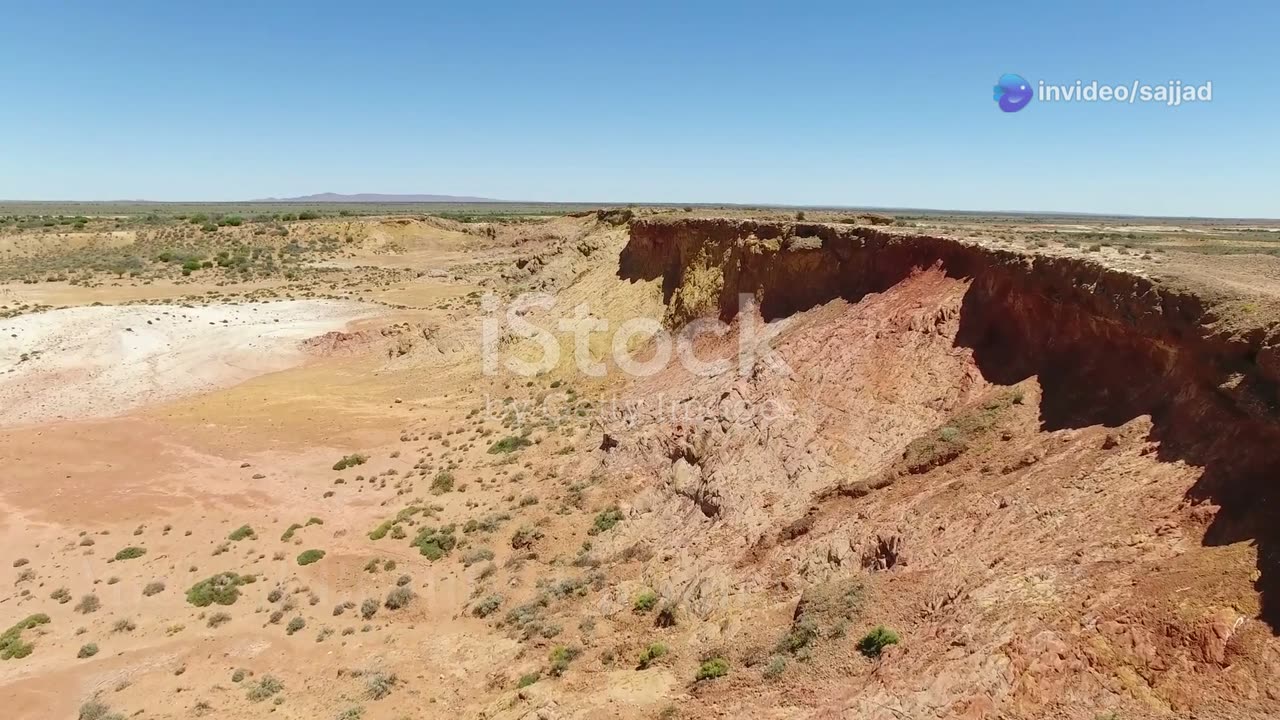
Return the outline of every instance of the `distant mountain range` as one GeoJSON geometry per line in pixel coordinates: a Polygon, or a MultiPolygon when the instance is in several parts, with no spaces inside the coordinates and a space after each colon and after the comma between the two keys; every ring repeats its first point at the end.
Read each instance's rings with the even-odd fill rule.
{"type": "Polygon", "coordinates": [[[305,196],[282,198],[267,198],[253,201],[258,202],[365,203],[417,203],[440,202],[499,202],[495,199],[478,197],[426,194],[383,194],[367,193],[351,194],[321,193],[305,196]]]}

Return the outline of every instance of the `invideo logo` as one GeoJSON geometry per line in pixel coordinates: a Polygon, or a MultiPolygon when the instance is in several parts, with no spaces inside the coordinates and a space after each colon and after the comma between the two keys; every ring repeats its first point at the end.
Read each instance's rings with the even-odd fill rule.
{"type": "Polygon", "coordinates": [[[997,101],[1001,110],[1008,113],[1020,111],[1028,105],[1034,92],[1030,84],[1020,75],[1007,73],[1002,75],[994,88],[993,99],[997,101]]]}

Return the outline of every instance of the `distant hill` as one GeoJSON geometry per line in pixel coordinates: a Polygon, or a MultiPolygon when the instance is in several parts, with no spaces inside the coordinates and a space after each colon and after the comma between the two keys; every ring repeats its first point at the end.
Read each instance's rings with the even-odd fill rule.
{"type": "Polygon", "coordinates": [[[401,203],[454,202],[499,202],[493,199],[479,197],[424,194],[383,194],[367,193],[351,194],[322,193],[306,196],[282,198],[266,198],[255,202],[367,203],[401,203]]]}

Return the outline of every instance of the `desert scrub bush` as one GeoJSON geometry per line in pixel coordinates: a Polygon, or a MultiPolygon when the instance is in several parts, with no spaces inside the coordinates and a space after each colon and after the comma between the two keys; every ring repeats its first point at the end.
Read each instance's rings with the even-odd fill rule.
{"type": "Polygon", "coordinates": [[[279,539],[283,542],[287,542],[292,539],[296,531],[303,528],[302,524],[294,523],[289,526],[279,539]]]}
{"type": "Polygon", "coordinates": [[[513,549],[521,549],[531,547],[535,542],[543,537],[543,532],[538,528],[526,525],[519,528],[513,533],[510,544],[513,549]]]}
{"type": "Polygon", "coordinates": [[[1023,394],[1021,390],[1014,388],[1002,390],[975,407],[971,407],[950,418],[948,423],[938,428],[934,432],[911,441],[903,451],[903,461],[908,473],[918,473],[949,463],[963,453],[996,425],[1003,415],[1012,406],[1023,402],[1023,394]]]}
{"type": "Polygon", "coordinates": [[[216,628],[230,621],[232,618],[230,614],[225,612],[219,611],[210,615],[207,621],[207,627],[212,628],[216,628]]]}
{"type": "Polygon", "coordinates": [[[549,655],[550,666],[549,670],[549,674],[554,677],[560,677],[567,671],[571,662],[580,655],[581,651],[575,647],[561,645],[553,648],[549,655]]]}
{"type": "Polygon", "coordinates": [[[430,488],[430,492],[434,495],[439,495],[447,493],[453,490],[455,483],[455,478],[451,472],[447,471],[441,471],[434,476],[430,488]]]}
{"type": "Polygon", "coordinates": [[[534,672],[526,673],[519,678],[517,685],[518,688],[526,688],[538,682],[541,678],[541,673],[536,671],[534,672]]]}
{"type": "Polygon", "coordinates": [[[390,610],[396,610],[404,608],[412,602],[415,596],[414,592],[409,588],[404,586],[399,586],[389,591],[384,602],[385,607],[390,610]]]}
{"type": "Polygon", "coordinates": [[[136,629],[136,625],[130,618],[123,618],[118,620],[113,624],[112,631],[118,633],[127,632],[131,632],[136,629]]]}
{"type": "Polygon", "coordinates": [[[304,619],[300,616],[296,616],[286,625],[286,634],[291,635],[303,629],[306,624],[304,619]]]}
{"type": "Polygon", "coordinates": [[[511,519],[510,515],[506,513],[496,513],[487,515],[480,518],[474,518],[467,520],[463,527],[463,533],[468,534],[476,532],[491,533],[500,528],[502,524],[511,519]]]}
{"type": "Polygon", "coordinates": [[[588,531],[589,534],[594,535],[611,530],[614,527],[624,518],[623,514],[618,506],[614,505],[603,510],[595,516],[592,527],[588,531]]]}
{"type": "Polygon", "coordinates": [[[166,586],[164,582],[160,581],[154,581],[147,584],[141,593],[146,597],[154,596],[165,590],[166,586]]]}
{"type": "Polygon", "coordinates": [[[786,669],[787,663],[785,657],[778,655],[774,655],[770,660],[766,668],[763,672],[763,677],[767,679],[775,679],[782,676],[786,669]]]}
{"type": "Polygon", "coordinates": [[[78,714],[78,720],[124,720],[124,715],[117,713],[112,713],[110,707],[95,697],[81,705],[78,714]]]}
{"type": "Polygon", "coordinates": [[[464,565],[468,567],[476,563],[494,559],[494,554],[489,548],[472,548],[462,552],[461,559],[464,565]]]}
{"type": "Polygon", "coordinates": [[[247,693],[247,699],[252,702],[260,702],[267,699],[283,690],[283,684],[273,676],[269,675],[265,675],[256,682],[249,685],[247,693]]]}
{"type": "Polygon", "coordinates": [[[493,442],[487,451],[490,454],[506,454],[511,453],[525,447],[530,446],[532,442],[527,435],[512,435],[493,442]]]}
{"type": "Polygon", "coordinates": [[[637,667],[638,670],[644,670],[650,667],[659,659],[663,657],[668,653],[668,649],[666,645],[659,642],[655,642],[646,647],[644,651],[640,655],[637,667]]]}
{"type": "Polygon", "coordinates": [[[239,527],[228,535],[228,540],[233,541],[239,541],[244,539],[248,539],[256,537],[253,528],[246,524],[239,527]]]}
{"type": "Polygon", "coordinates": [[[863,601],[863,587],[857,579],[841,578],[805,588],[793,614],[792,625],[775,646],[776,653],[795,653],[810,645],[826,632],[830,636],[836,636],[843,632],[844,624],[857,618],[861,612],[863,601]]]}
{"type": "Polygon", "coordinates": [[[21,636],[24,631],[51,622],[47,614],[35,614],[27,617],[9,628],[0,634],[0,659],[4,660],[25,658],[33,652],[35,646],[31,643],[24,643],[21,636]]]}
{"type": "Polygon", "coordinates": [[[139,558],[146,553],[146,549],[141,547],[134,546],[130,546],[120,550],[115,554],[114,558],[116,561],[120,561],[139,558]]]}
{"type": "Polygon", "coordinates": [[[421,528],[410,546],[417,547],[422,555],[433,561],[440,559],[451,552],[457,544],[457,540],[454,534],[455,526],[451,524],[440,528],[425,527],[421,528]]]}
{"type": "Polygon", "coordinates": [[[633,611],[637,613],[646,613],[652,610],[657,604],[659,597],[653,590],[645,590],[636,597],[633,602],[633,611]]]}
{"type": "Polygon", "coordinates": [[[901,639],[896,632],[881,625],[871,630],[859,640],[857,647],[862,654],[871,658],[879,657],[885,647],[899,643],[901,639]]]}
{"type": "Polygon", "coordinates": [[[369,700],[380,700],[390,695],[392,691],[399,681],[395,674],[381,671],[375,671],[365,674],[365,693],[369,700]]]}
{"type": "Polygon", "coordinates": [[[362,602],[361,609],[361,615],[362,619],[367,620],[371,619],[376,613],[379,607],[379,604],[377,600],[373,598],[367,598],[362,602]]]}
{"type": "Polygon", "coordinates": [[[727,660],[721,657],[716,657],[703,662],[696,674],[695,680],[699,682],[717,679],[728,674],[729,670],[729,664],[727,660]]]}
{"type": "Polygon", "coordinates": [[[49,598],[56,601],[60,604],[65,604],[71,600],[71,592],[65,587],[60,587],[51,592],[49,598]]]}
{"type": "Polygon", "coordinates": [[[361,706],[353,706],[344,710],[335,716],[335,720],[361,720],[364,714],[364,708],[361,706]]]}
{"type": "Polygon", "coordinates": [[[18,558],[13,561],[12,567],[17,568],[22,567],[29,564],[29,559],[25,558],[18,558]]]}
{"type": "Polygon", "coordinates": [[[332,470],[339,471],[364,464],[368,460],[368,456],[357,453],[345,456],[335,463],[332,467],[332,470]]]}
{"type": "Polygon", "coordinates": [[[309,549],[298,555],[297,560],[298,565],[305,566],[316,562],[325,557],[325,551],[318,549],[309,549]]]}
{"type": "Polygon", "coordinates": [[[94,643],[88,643],[83,645],[82,645],[77,654],[77,659],[86,659],[95,656],[99,651],[98,646],[94,643]]]}
{"type": "Polygon", "coordinates": [[[88,614],[97,611],[101,606],[100,599],[94,594],[90,593],[82,596],[80,600],[74,608],[75,611],[84,614],[88,614]]]}
{"type": "Polygon", "coordinates": [[[206,607],[212,604],[217,604],[226,606],[234,604],[238,600],[240,592],[239,587],[252,582],[256,579],[251,575],[242,576],[232,572],[223,572],[210,577],[196,583],[188,590],[186,596],[189,603],[198,607],[206,607]]]}
{"type": "Polygon", "coordinates": [[[500,607],[504,599],[502,595],[497,594],[493,594],[486,597],[473,607],[472,613],[475,617],[482,618],[488,617],[500,607]]]}

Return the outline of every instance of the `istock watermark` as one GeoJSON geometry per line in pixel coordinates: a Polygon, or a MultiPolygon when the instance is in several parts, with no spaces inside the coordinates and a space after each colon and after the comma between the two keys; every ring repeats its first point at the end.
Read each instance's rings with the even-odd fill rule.
{"type": "Polygon", "coordinates": [[[1029,106],[1033,99],[1038,103],[1086,103],[1151,104],[1175,107],[1187,104],[1212,102],[1213,98],[1213,84],[1211,80],[1197,84],[1177,79],[1155,84],[1134,80],[1126,83],[1112,84],[1081,80],[1065,83],[1056,83],[1040,80],[1033,84],[1020,75],[1009,73],[1001,76],[993,90],[993,97],[1001,110],[1007,113],[1019,112],[1029,106]]]}
{"type": "Polygon", "coordinates": [[[481,340],[483,373],[492,376],[505,371],[524,377],[535,377],[560,366],[563,345],[553,329],[572,337],[573,361],[578,372],[589,377],[604,377],[612,367],[632,377],[649,377],[675,363],[696,376],[711,377],[731,371],[736,366],[740,377],[750,377],[764,367],[777,376],[791,376],[791,369],[769,344],[786,327],[786,319],[765,323],[756,309],[756,299],[750,294],[739,294],[739,310],[734,326],[713,317],[696,318],[674,333],[653,317],[632,317],[615,326],[595,313],[586,303],[577,305],[570,316],[554,317],[555,297],[544,293],[528,293],[517,296],[504,306],[493,293],[482,298],[481,340]],[[737,351],[734,357],[701,357],[696,349],[700,337],[724,338],[736,329],[737,351]],[[592,352],[592,336],[609,335],[609,363],[604,362],[592,352]],[[540,356],[533,360],[505,350],[512,338],[526,340],[524,348],[540,356]],[[638,357],[642,348],[645,359],[638,357]]]}

